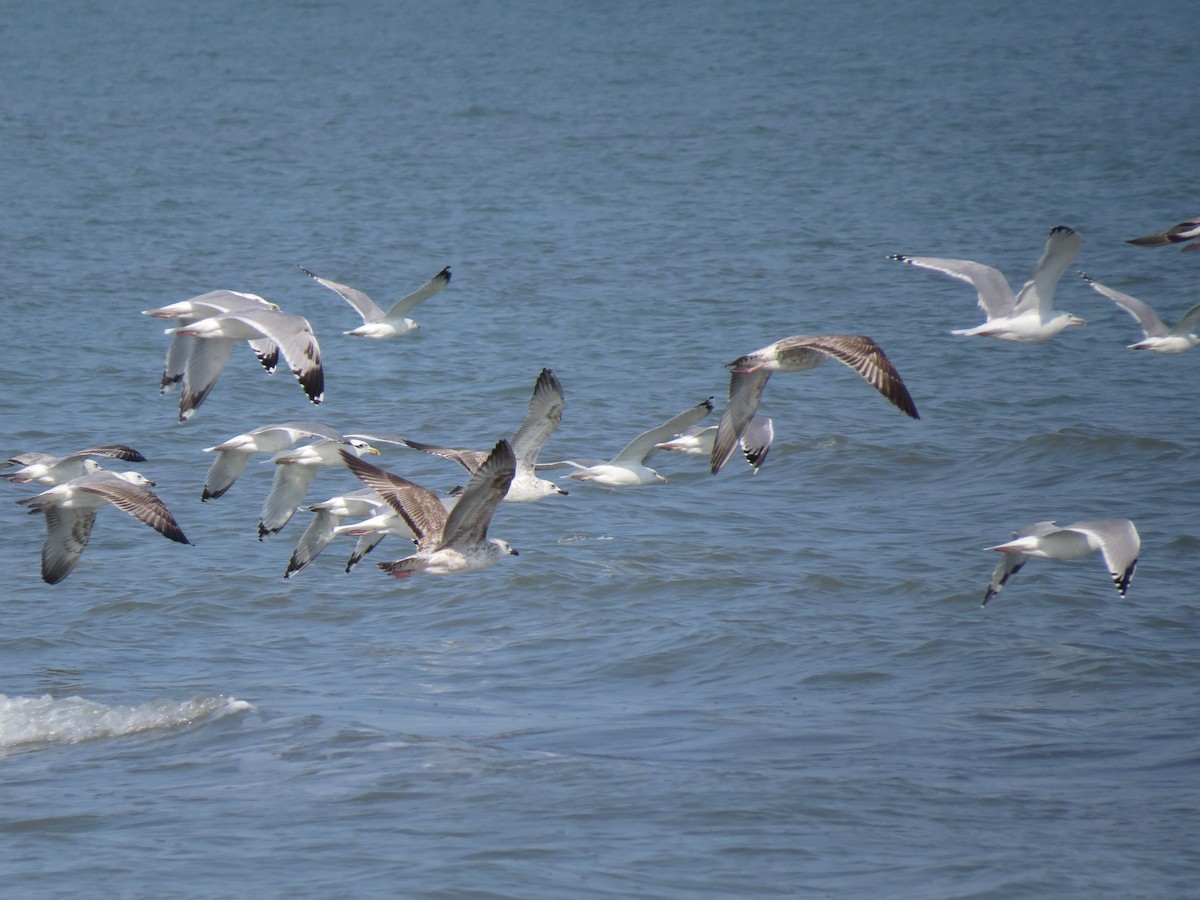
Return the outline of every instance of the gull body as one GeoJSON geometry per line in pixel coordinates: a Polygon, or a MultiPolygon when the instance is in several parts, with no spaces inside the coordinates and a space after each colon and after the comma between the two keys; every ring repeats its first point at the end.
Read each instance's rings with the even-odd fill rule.
{"type": "Polygon", "coordinates": [[[732,361],[728,401],[718,424],[710,457],[711,474],[717,474],[735,452],[756,412],[768,379],[774,373],[807,371],[831,359],[841,362],[856,372],[899,409],[914,419],[919,418],[915,404],[898,372],[881,347],[866,335],[826,335],[796,335],[782,339],[732,361]]]}
{"type": "Polygon", "coordinates": [[[419,573],[442,575],[483,570],[504,557],[519,554],[507,541],[486,537],[490,522],[514,475],[516,462],[509,442],[501,440],[474,474],[452,509],[447,511],[442,499],[427,489],[363,461],[343,450],[344,463],[369,487],[377,491],[410,526],[417,540],[417,554],[403,559],[379,564],[381,569],[396,578],[404,578],[419,573]]]}
{"type": "Polygon", "coordinates": [[[1099,293],[1107,297],[1127,312],[1139,323],[1145,338],[1127,347],[1131,349],[1146,350],[1166,354],[1178,354],[1190,349],[1200,343],[1200,338],[1194,332],[1200,322],[1200,303],[1187,310],[1177,323],[1170,325],[1162,321],[1152,307],[1138,299],[1100,284],[1081,272],[1082,279],[1099,293]]]}
{"type": "Polygon", "coordinates": [[[33,497],[17,501],[21,505],[28,506],[31,513],[41,512],[45,515],[46,533],[41,556],[41,574],[44,581],[53,585],[60,582],[72,572],[90,538],[97,513],[100,509],[110,504],[130,514],[171,540],[184,544],[189,543],[167,506],[149,489],[155,483],[136,472],[120,472],[97,471],[57,485],[33,497]]]}
{"type": "Polygon", "coordinates": [[[1100,551],[1116,588],[1123,599],[1133,576],[1140,550],[1140,538],[1134,524],[1128,519],[1082,520],[1062,527],[1051,521],[1038,522],[1014,532],[1010,541],[986,549],[1005,554],[994,570],[982,605],[986,605],[1031,558],[1072,560],[1100,551]]]}
{"type": "Polygon", "coordinates": [[[363,317],[363,325],[344,333],[348,335],[379,339],[398,337],[419,329],[420,325],[407,316],[420,304],[431,298],[447,286],[451,278],[450,268],[446,267],[421,287],[397,301],[385,312],[365,293],[357,289],[320,277],[302,266],[300,270],[342,297],[363,317]]]}
{"type": "Polygon", "coordinates": [[[262,507],[259,525],[259,540],[282,529],[291,518],[302,501],[319,468],[344,466],[343,449],[355,456],[378,455],[379,451],[365,441],[357,438],[347,438],[343,440],[325,439],[275,454],[270,461],[276,465],[271,491],[262,507]]]}
{"type": "Polygon", "coordinates": [[[683,411],[660,425],[641,433],[631,441],[617,454],[609,460],[566,460],[542,465],[538,468],[572,467],[579,470],[569,476],[574,479],[614,488],[641,486],[667,482],[667,478],[645,464],[645,460],[655,450],[656,445],[700,421],[712,411],[715,398],[709,397],[704,401],[683,411]]]}
{"type": "Polygon", "coordinates": [[[911,256],[895,254],[887,258],[922,268],[926,268],[969,283],[977,290],[978,303],[988,320],[975,328],[952,330],[954,335],[976,335],[1016,342],[1038,342],[1050,339],[1068,327],[1086,325],[1086,320],[1072,314],[1056,312],[1051,306],[1058,281],[1078,252],[1081,241],[1078,231],[1058,225],[1050,231],[1044,250],[1031,279],[1014,295],[1004,275],[992,267],[967,260],[911,256]]]}

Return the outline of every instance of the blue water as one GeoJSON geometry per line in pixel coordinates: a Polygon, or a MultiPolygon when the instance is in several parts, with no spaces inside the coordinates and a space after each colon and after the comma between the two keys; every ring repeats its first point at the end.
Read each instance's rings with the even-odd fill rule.
{"type": "MultiPolygon", "coordinates": [[[[67,452],[104,440],[133,444],[195,547],[173,545],[117,511],[104,511],[77,570],[53,588],[38,577],[42,524],[6,499],[0,507],[0,879],[6,896],[810,897],[1184,897],[1199,883],[1200,741],[1196,715],[1200,466],[1194,405],[1200,352],[1172,358],[1129,352],[1136,323],[1074,277],[1076,267],[1175,316],[1194,303],[1200,254],[1129,247],[1123,240],[1195,216],[1194,16],[1183,5],[1144,13],[1117,2],[1006,5],[733,3],[94,3],[15,4],[0,19],[4,279],[2,452],[67,452]],[[725,361],[796,332],[866,332],[887,348],[923,414],[911,422],[840,365],[773,379],[763,400],[778,439],[759,476],[735,461],[715,479],[698,458],[653,458],[669,484],[624,492],[571,483],[569,496],[501,508],[491,529],[522,552],[480,575],[393,583],[369,563],[406,552],[394,537],[347,576],[345,542],[288,582],[281,577],[307,512],[268,542],[254,539],[271,467],[255,464],[224,498],[199,503],[211,445],[257,425],[296,418],[481,448],[514,431],[542,366],[560,375],[568,407],[545,457],[611,456],[636,433],[726,388],[725,361]],[[167,339],[141,311],[218,288],[255,291],[310,319],[323,344],[328,401],[314,409],[285,372],[269,379],[240,351],[187,425],[157,386],[167,339]],[[1078,228],[1084,245],[1055,302],[1090,321],[1047,344],[1018,346],[948,335],[982,320],[968,286],[886,260],[891,252],[976,258],[1023,282],[1055,224],[1078,228]],[[1027,522],[1121,516],[1138,523],[1143,555],[1126,601],[1116,596],[1100,561],[1031,562],[986,610],[979,607],[996,543],[1027,522]],[[345,337],[354,311],[295,267],[301,265],[390,301],[451,264],[453,283],[414,314],[422,331],[382,345],[345,337]]],[[[387,448],[382,465],[439,490],[462,480],[455,466],[421,454],[387,448]]],[[[332,470],[313,482],[312,501],[357,486],[332,470]]]]}

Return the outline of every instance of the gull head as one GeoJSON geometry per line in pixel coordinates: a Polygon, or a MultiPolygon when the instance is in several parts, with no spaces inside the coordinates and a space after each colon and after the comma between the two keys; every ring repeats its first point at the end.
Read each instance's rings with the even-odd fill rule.
{"type": "Polygon", "coordinates": [[[357,456],[370,455],[380,455],[380,451],[365,441],[358,439],[349,439],[348,443],[355,452],[357,456]]]}
{"type": "Polygon", "coordinates": [[[126,471],[124,472],[116,473],[118,477],[127,482],[134,485],[150,487],[156,486],[156,483],[135,471],[126,471]]]}

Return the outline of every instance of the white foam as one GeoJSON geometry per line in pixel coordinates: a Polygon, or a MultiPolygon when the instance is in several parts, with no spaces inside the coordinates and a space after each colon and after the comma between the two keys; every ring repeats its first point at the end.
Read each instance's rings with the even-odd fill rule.
{"type": "Polygon", "coordinates": [[[71,744],[99,738],[127,736],[156,730],[185,727],[206,719],[217,718],[254,709],[249,703],[226,696],[198,697],[182,702],[161,699],[136,707],[108,706],[79,697],[54,698],[48,695],[37,697],[10,697],[0,694],[0,750],[32,744],[71,744]]]}

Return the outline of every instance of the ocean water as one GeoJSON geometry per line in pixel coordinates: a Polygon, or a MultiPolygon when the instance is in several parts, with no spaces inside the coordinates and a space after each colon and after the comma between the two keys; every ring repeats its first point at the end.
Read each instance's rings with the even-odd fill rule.
{"type": "MultiPolygon", "coordinates": [[[[1196,215],[1192,16],[1185,6],[1144,13],[1117,2],[987,5],[755,2],[677,4],[296,2],[163,4],[70,1],[12,6],[0,22],[4,277],[2,452],[67,452],[102,441],[132,444],[194,546],[168,543],[125,515],[104,510],[77,570],[56,587],[38,577],[43,524],[12,502],[32,492],[7,484],[0,512],[0,882],[5,896],[818,897],[1185,897],[1199,884],[1200,739],[1197,727],[1200,455],[1194,409],[1200,352],[1169,358],[1125,350],[1139,335],[1134,321],[1075,277],[1077,268],[1176,317],[1197,300],[1200,253],[1130,247],[1124,240],[1196,215]],[[735,460],[715,479],[699,458],[653,457],[668,484],[622,492],[569,482],[570,496],[499,509],[491,530],[521,551],[483,574],[392,582],[371,563],[407,553],[393,537],[347,575],[347,541],[286,582],[281,577],[308,513],[262,543],[255,528],[273,467],[256,462],[219,501],[198,501],[214,443],[260,424],[297,419],[481,448],[516,429],[540,368],[552,367],[566,388],[566,414],[544,457],[611,456],[637,433],[727,388],[727,361],[789,334],[868,333],[886,347],[923,416],[909,421],[841,365],[771,379],[761,409],[775,420],[777,442],[758,476],[735,460]],[[239,351],[192,422],[176,422],[176,396],[157,394],[167,337],[140,311],[222,287],[259,293],[310,319],[323,344],[327,402],[313,408],[285,371],[269,378],[239,351]],[[979,259],[1023,282],[1055,224],[1078,228],[1084,244],[1055,301],[1089,322],[1045,344],[1019,346],[949,335],[982,319],[969,286],[886,260],[889,252],[979,259]],[[1031,563],[983,610],[994,545],[1026,522],[1129,516],[1142,533],[1142,555],[1127,600],[1115,593],[1099,559],[1031,563]],[[451,286],[416,312],[420,332],[382,344],[346,337],[354,311],[296,269],[301,265],[390,301],[450,264],[451,286]]],[[[462,481],[451,463],[387,447],[381,465],[438,490],[462,481]]],[[[312,502],[358,485],[332,469],[314,480],[312,502]]]]}

